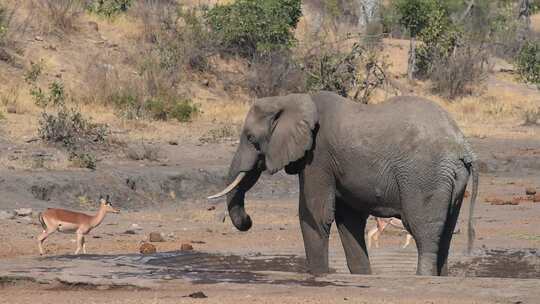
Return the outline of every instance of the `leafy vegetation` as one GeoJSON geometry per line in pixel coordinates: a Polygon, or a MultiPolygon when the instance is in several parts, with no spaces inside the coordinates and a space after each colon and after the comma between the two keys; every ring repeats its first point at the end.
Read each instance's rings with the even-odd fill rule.
{"type": "Polygon", "coordinates": [[[107,17],[112,17],[119,14],[127,11],[132,4],[134,0],[92,0],[87,6],[87,10],[96,14],[101,15],[107,17]]]}
{"type": "Polygon", "coordinates": [[[292,32],[296,26],[301,15],[301,0],[238,0],[230,4],[222,5],[216,5],[207,12],[206,17],[208,23],[212,31],[219,37],[222,47],[227,51],[240,54],[247,57],[251,57],[257,53],[265,53],[287,49],[293,46],[296,41],[292,32]]]}
{"type": "Polygon", "coordinates": [[[529,41],[524,44],[516,59],[516,62],[518,69],[519,74],[524,81],[536,84],[540,86],[540,41],[529,41]]]}

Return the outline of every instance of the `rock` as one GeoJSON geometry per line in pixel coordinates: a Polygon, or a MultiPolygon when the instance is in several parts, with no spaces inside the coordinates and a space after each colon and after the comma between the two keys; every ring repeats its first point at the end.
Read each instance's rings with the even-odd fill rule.
{"type": "Polygon", "coordinates": [[[540,202],[540,193],[536,193],[533,197],[532,201],[536,203],[540,202]]]}
{"type": "Polygon", "coordinates": [[[197,292],[195,292],[190,294],[186,296],[183,297],[198,298],[208,298],[208,296],[206,296],[203,292],[199,291],[197,292]]]}
{"type": "Polygon", "coordinates": [[[17,108],[13,105],[8,105],[6,108],[7,113],[12,114],[16,114],[17,112],[17,108]]]}
{"type": "Polygon", "coordinates": [[[137,233],[133,230],[127,229],[129,230],[127,230],[122,234],[134,235],[137,233]]]}
{"type": "Polygon", "coordinates": [[[149,242],[164,242],[165,240],[162,234],[158,232],[151,232],[149,235],[149,242]]]}
{"type": "Polygon", "coordinates": [[[172,145],[178,145],[178,141],[174,140],[171,140],[167,142],[169,143],[167,144],[172,145]]]}
{"type": "Polygon", "coordinates": [[[513,199],[512,200],[495,198],[491,201],[490,202],[491,205],[519,205],[519,200],[513,199]]]}
{"type": "Polygon", "coordinates": [[[99,27],[97,23],[92,21],[90,21],[87,23],[89,27],[93,30],[97,32],[99,31],[99,27]]]}
{"type": "Polygon", "coordinates": [[[155,251],[157,251],[155,246],[149,243],[145,242],[144,242],[140,245],[139,250],[139,252],[142,254],[152,254],[157,252],[155,251]]]}
{"type": "Polygon", "coordinates": [[[202,85],[207,86],[209,86],[209,82],[210,83],[208,79],[204,79],[202,82],[202,85]]]}
{"type": "Polygon", "coordinates": [[[43,41],[43,37],[39,36],[36,36],[33,38],[37,41],[43,41]]]}
{"type": "Polygon", "coordinates": [[[7,220],[15,218],[16,215],[15,212],[4,210],[0,210],[0,220],[7,220]]]}
{"type": "Polygon", "coordinates": [[[181,244],[180,250],[183,251],[189,251],[193,250],[193,246],[192,245],[187,243],[182,243],[184,244],[181,244]]]}
{"type": "Polygon", "coordinates": [[[216,207],[215,206],[211,206],[206,209],[209,211],[211,211],[216,209],[216,207]]]}
{"type": "Polygon", "coordinates": [[[140,225],[134,223],[134,224],[131,225],[131,229],[136,230],[142,230],[143,228],[139,226],[140,225]]]}
{"type": "Polygon", "coordinates": [[[26,216],[31,216],[33,210],[30,208],[19,208],[14,210],[17,216],[25,217],[26,216]]]}
{"type": "Polygon", "coordinates": [[[526,196],[527,195],[535,195],[537,192],[535,188],[529,187],[525,189],[526,196]]]}
{"type": "Polygon", "coordinates": [[[8,62],[12,62],[13,61],[13,57],[6,51],[2,48],[0,48],[0,61],[8,62]]]}

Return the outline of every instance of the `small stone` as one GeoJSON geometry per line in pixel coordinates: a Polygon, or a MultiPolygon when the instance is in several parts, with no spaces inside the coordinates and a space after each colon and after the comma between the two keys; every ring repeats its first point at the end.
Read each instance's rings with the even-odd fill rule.
{"type": "Polygon", "coordinates": [[[211,206],[206,209],[209,211],[211,211],[216,209],[216,207],[215,206],[211,206]]]}
{"type": "Polygon", "coordinates": [[[176,145],[174,146],[178,145],[178,141],[174,140],[170,140],[169,142],[168,140],[169,145],[176,145]]]}
{"type": "Polygon", "coordinates": [[[134,235],[137,233],[133,230],[127,229],[129,230],[127,230],[122,234],[134,235]]]}
{"type": "Polygon", "coordinates": [[[536,203],[540,202],[540,193],[536,193],[533,197],[532,201],[536,203]]]}
{"type": "Polygon", "coordinates": [[[526,188],[525,191],[526,195],[535,195],[537,192],[535,188],[529,187],[530,188],[526,188]]]}
{"type": "Polygon", "coordinates": [[[43,37],[39,36],[36,36],[33,38],[37,41],[43,41],[43,37]]]}
{"type": "Polygon", "coordinates": [[[202,82],[203,85],[205,86],[209,86],[209,80],[208,79],[204,79],[202,82]]]}
{"type": "Polygon", "coordinates": [[[0,220],[7,220],[15,218],[16,215],[15,212],[3,210],[0,210],[0,220]]]}
{"type": "Polygon", "coordinates": [[[206,296],[203,292],[199,291],[197,292],[195,292],[190,294],[186,296],[183,297],[198,298],[208,298],[208,296],[206,296]]]}
{"type": "Polygon", "coordinates": [[[164,242],[165,240],[162,234],[158,232],[151,232],[149,235],[149,241],[152,242],[164,242]]]}
{"type": "Polygon", "coordinates": [[[144,242],[140,245],[139,252],[142,254],[152,254],[157,252],[155,251],[157,251],[155,246],[149,243],[145,242],[144,242]]]}
{"type": "Polygon", "coordinates": [[[144,229],[137,224],[132,224],[131,227],[133,230],[141,230],[144,229]]]}
{"type": "Polygon", "coordinates": [[[514,199],[510,200],[506,199],[498,199],[498,198],[493,200],[489,203],[492,205],[519,205],[519,201],[514,199]]]}
{"type": "Polygon", "coordinates": [[[183,251],[189,251],[193,250],[193,246],[192,245],[187,243],[182,243],[184,244],[181,244],[180,250],[183,251]]]}
{"type": "Polygon", "coordinates": [[[7,113],[11,114],[15,114],[17,113],[17,109],[16,107],[12,105],[8,105],[6,108],[7,113]]]}
{"type": "Polygon", "coordinates": [[[19,208],[14,210],[18,217],[19,216],[29,216],[31,215],[33,210],[30,208],[19,208]]]}

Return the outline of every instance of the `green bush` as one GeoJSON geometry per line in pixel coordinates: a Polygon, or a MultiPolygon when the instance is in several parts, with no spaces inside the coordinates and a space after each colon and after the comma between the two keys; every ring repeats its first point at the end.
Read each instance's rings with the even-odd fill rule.
{"type": "Polygon", "coordinates": [[[107,17],[112,17],[120,13],[127,11],[132,4],[134,0],[92,0],[87,6],[87,10],[96,14],[101,15],[107,17]]]}
{"type": "Polygon", "coordinates": [[[226,51],[237,53],[247,57],[251,57],[256,53],[264,53],[279,50],[288,49],[296,42],[292,31],[296,26],[301,15],[301,0],[238,0],[230,4],[224,5],[217,5],[208,11],[206,15],[207,21],[211,29],[219,38],[222,45],[226,51]]]}
{"type": "Polygon", "coordinates": [[[76,150],[88,144],[104,143],[109,130],[106,126],[93,123],[84,118],[81,113],[75,110],[62,107],[56,114],[42,113],[42,118],[39,123],[39,127],[38,131],[40,136],[45,142],[58,143],[72,151],[76,150]]]}
{"type": "Polygon", "coordinates": [[[57,107],[64,106],[66,97],[65,94],[63,83],[58,81],[53,81],[49,86],[49,94],[45,93],[40,87],[34,86],[30,89],[30,94],[33,98],[35,104],[42,108],[47,108],[45,107],[52,106],[57,107]]]}
{"type": "Polygon", "coordinates": [[[517,57],[516,62],[519,74],[524,81],[540,85],[540,41],[528,41],[522,48],[517,57]]]}
{"type": "Polygon", "coordinates": [[[192,101],[188,99],[164,98],[157,97],[146,100],[145,104],[145,108],[151,118],[158,120],[164,120],[175,119],[181,122],[187,122],[191,121],[194,116],[200,111],[197,105],[192,103],[192,101]]]}
{"type": "Polygon", "coordinates": [[[0,46],[4,45],[6,39],[8,28],[8,22],[7,9],[0,4],[0,46]]]}
{"type": "Polygon", "coordinates": [[[110,102],[117,111],[117,115],[123,117],[127,119],[139,119],[143,117],[144,113],[140,99],[137,95],[124,90],[119,92],[115,92],[110,96],[108,98],[110,102]]]}
{"type": "Polygon", "coordinates": [[[96,169],[97,159],[95,155],[91,153],[87,152],[78,152],[74,151],[69,154],[69,159],[72,163],[81,168],[86,168],[94,170],[96,169]]]}

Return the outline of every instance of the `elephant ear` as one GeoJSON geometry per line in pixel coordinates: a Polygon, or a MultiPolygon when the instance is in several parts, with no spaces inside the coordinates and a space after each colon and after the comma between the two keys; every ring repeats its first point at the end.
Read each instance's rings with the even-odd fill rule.
{"type": "Polygon", "coordinates": [[[298,160],[303,157],[308,150],[311,149],[313,142],[312,132],[318,122],[318,114],[316,106],[309,95],[303,94],[294,94],[276,98],[277,111],[271,124],[272,131],[269,140],[267,148],[265,152],[266,168],[271,175],[282,169],[290,163],[298,160]]]}

